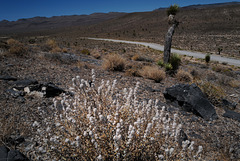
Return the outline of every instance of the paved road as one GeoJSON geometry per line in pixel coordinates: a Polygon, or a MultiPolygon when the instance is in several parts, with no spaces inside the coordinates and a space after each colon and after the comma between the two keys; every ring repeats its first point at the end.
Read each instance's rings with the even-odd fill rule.
{"type": "MultiPolygon", "coordinates": [[[[123,43],[133,44],[137,44],[146,46],[154,49],[163,51],[165,47],[159,44],[154,43],[140,42],[133,41],[119,40],[112,39],[94,38],[87,38],[90,39],[94,40],[109,41],[123,43]]],[[[223,57],[218,55],[211,55],[211,60],[213,61],[217,61],[221,63],[223,62],[227,63],[231,65],[240,66],[240,60],[236,59],[223,57]]],[[[172,48],[171,51],[172,53],[176,53],[182,55],[192,56],[196,58],[200,58],[204,59],[206,54],[207,53],[197,52],[193,51],[179,50],[172,48]]]]}

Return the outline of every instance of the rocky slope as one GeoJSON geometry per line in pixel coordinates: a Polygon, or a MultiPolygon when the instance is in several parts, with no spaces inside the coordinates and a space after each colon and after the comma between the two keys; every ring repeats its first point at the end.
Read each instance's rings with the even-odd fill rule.
{"type": "MultiPolygon", "coordinates": [[[[96,81],[100,83],[102,79],[112,81],[117,79],[117,87],[120,91],[124,88],[133,87],[138,82],[140,82],[139,95],[140,100],[158,99],[161,106],[166,106],[168,112],[172,114],[178,112],[180,121],[183,126],[183,131],[188,140],[195,141],[198,145],[202,145],[204,150],[202,158],[205,160],[215,159],[220,160],[240,159],[240,149],[239,140],[240,133],[239,114],[231,112],[240,112],[239,105],[232,106],[230,105],[223,105],[222,102],[215,103],[211,101],[210,106],[214,105],[213,113],[218,116],[210,120],[206,120],[199,116],[199,113],[194,110],[183,110],[192,106],[187,95],[182,98],[183,94],[179,93],[180,96],[173,95],[172,97],[176,97],[177,101],[172,98],[170,100],[164,98],[164,91],[168,91],[167,88],[179,83],[187,84],[191,84],[191,82],[178,81],[175,76],[169,76],[159,83],[155,83],[154,81],[140,77],[136,77],[127,73],[127,69],[133,68],[134,66],[155,65],[155,60],[162,57],[159,52],[145,47],[133,45],[102,42],[82,39],[78,45],[79,48],[91,50],[90,55],[86,55],[69,48],[69,54],[43,52],[37,48],[32,48],[27,55],[19,57],[6,53],[1,53],[0,66],[0,85],[1,135],[1,144],[14,149],[15,147],[28,157],[33,159],[35,154],[33,149],[38,149],[38,143],[31,141],[34,133],[32,126],[33,122],[38,119],[37,111],[39,107],[47,109],[53,105],[53,96],[47,97],[47,95],[39,95],[39,93],[29,93],[28,91],[39,85],[44,88],[46,93],[47,85],[45,88],[44,84],[51,84],[67,91],[72,84],[71,79],[77,75],[84,79],[91,80],[91,70],[95,68],[96,77],[96,81]],[[103,70],[101,66],[105,54],[114,52],[122,55],[127,61],[127,65],[124,72],[114,72],[103,70]],[[141,61],[130,59],[137,53],[142,57],[141,61]],[[18,81],[27,83],[24,86],[29,88],[16,90],[17,86],[23,84],[18,81]],[[19,144],[17,141],[19,137],[25,138],[19,144]],[[100,59],[96,59],[96,53],[100,54],[100,59]],[[226,115],[225,111],[232,111],[226,115]]],[[[217,83],[221,76],[227,75],[213,71],[214,63],[208,65],[198,60],[186,58],[183,57],[181,69],[190,70],[192,74],[202,80],[206,79],[210,82],[217,83]]],[[[226,98],[230,103],[239,101],[239,96],[240,90],[239,86],[233,87],[226,85],[224,89],[226,93],[226,98]]],[[[235,78],[239,80],[239,69],[235,68],[232,72],[235,78]]],[[[203,96],[201,94],[196,97],[203,96]]],[[[198,104],[193,105],[198,107],[198,104]]]]}

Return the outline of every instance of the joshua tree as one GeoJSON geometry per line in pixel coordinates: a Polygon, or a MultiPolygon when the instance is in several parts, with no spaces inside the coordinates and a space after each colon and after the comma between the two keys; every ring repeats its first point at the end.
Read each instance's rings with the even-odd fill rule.
{"type": "Polygon", "coordinates": [[[170,59],[171,49],[172,37],[174,33],[175,28],[179,25],[179,23],[175,18],[175,16],[179,10],[179,6],[175,4],[176,5],[171,5],[167,10],[168,19],[168,23],[170,26],[170,28],[169,28],[165,38],[164,53],[164,62],[165,64],[169,63],[170,59]]]}
{"type": "Polygon", "coordinates": [[[219,56],[220,54],[223,49],[222,48],[218,48],[218,52],[219,56]]]}

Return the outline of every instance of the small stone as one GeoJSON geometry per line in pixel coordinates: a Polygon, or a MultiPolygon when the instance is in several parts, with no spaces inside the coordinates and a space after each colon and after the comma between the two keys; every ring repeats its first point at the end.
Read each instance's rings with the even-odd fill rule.
{"type": "Polygon", "coordinates": [[[24,90],[24,92],[29,93],[30,93],[30,91],[29,87],[25,87],[24,90]]]}

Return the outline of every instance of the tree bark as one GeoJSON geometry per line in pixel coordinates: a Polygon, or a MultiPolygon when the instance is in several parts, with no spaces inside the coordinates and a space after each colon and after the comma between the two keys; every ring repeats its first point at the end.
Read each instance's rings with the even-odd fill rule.
{"type": "Polygon", "coordinates": [[[174,33],[175,28],[178,26],[178,22],[174,22],[176,23],[173,23],[171,27],[169,28],[165,38],[164,53],[164,62],[165,64],[169,63],[170,60],[171,50],[172,37],[174,33]]]}

